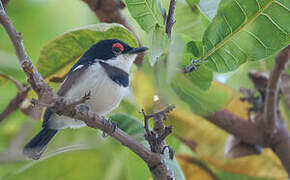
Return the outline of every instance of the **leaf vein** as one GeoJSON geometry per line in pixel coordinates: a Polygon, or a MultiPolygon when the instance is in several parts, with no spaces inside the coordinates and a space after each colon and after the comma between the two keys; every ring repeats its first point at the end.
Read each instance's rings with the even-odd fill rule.
{"type": "Polygon", "coordinates": [[[267,50],[269,47],[264,44],[261,39],[256,36],[256,35],[251,32],[246,30],[245,28],[244,31],[245,32],[251,36],[256,40],[267,50]]]}
{"type": "Polygon", "coordinates": [[[243,13],[245,17],[245,21],[244,19],[245,23],[248,19],[248,17],[246,13],[243,8],[237,0],[234,0],[235,2],[239,7],[243,13]]]}
{"type": "Polygon", "coordinates": [[[290,11],[290,9],[288,9],[285,5],[280,2],[275,0],[274,3],[278,4],[280,6],[288,11],[290,11]]]}
{"type": "Polygon", "coordinates": [[[230,34],[232,34],[233,33],[232,28],[229,23],[226,17],[223,15],[223,17],[226,23],[230,29],[230,34]]]}
{"type": "Polygon", "coordinates": [[[276,27],[278,28],[276,29],[279,29],[283,34],[287,35],[287,32],[284,31],[283,28],[278,25],[270,16],[271,15],[269,15],[265,13],[261,13],[261,15],[265,15],[263,16],[267,17],[268,21],[269,19],[271,23],[276,27]]]}
{"type": "Polygon", "coordinates": [[[239,59],[238,59],[228,50],[224,48],[223,49],[224,51],[234,59],[234,61],[238,63],[239,61],[239,59]]]}
{"type": "Polygon", "coordinates": [[[261,8],[260,4],[259,4],[258,0],[255,0],[258,6],[259,11],[261,8]]]}

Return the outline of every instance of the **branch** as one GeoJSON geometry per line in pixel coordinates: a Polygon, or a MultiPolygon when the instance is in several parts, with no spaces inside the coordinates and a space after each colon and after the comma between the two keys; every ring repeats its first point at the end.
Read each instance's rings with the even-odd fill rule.
{"type": "Polygon", "coordinates": [[[170,3],[168,14],[166,21],[166,32],[169,38],[170,39],[171,39],[171,35],[173,26],[175,22],[175,21],[174,17],[175,13],[176,0],[171,0],[170,3]]]}
{"type": "Polygon", "coordinates": [[[2,0],[2,1],[4,8],[5,9],[6,9],[8,4],[10,0],[2,0]]]}
{"type": "MultiPolygon", "coordinates": [[[[133,33],[137,40],[140,48],[141,46],[142,48],[142,44],[138,37],[136,33],[123,15],[120,9],[124,8],[126,6],[119,0],[81,0],[88,4],[90,8],[96,15],[101,22],[111,23],[115,22],[123,25],[127,28],[133,33]]],[[[141,53],[137,55],[135,62],[136,65],[141,65],[145,55],[145,53],[141,53]]]]}
{"type": "Polygon", "coordinates": [[[263,135],[263,128],[258,126],[255,124],[241,118],[237,116],[226,110],[221,110],[219,111],[214,113],[206,117],[209,121],[219,127],[243,141],[253,145],[269,146],[266,140],[263,135]]]}
{"type": "Polygon", "coordinates": [[[17,94],[9,103],[0,115],[0,122],[1,122],[12,113],[18,109],[21,105],[22,103],[26,98],[31,87],[23,85],[15,79],[12,77],[8,75],[4,74],[0,72],[0,76],[2,76],[11,81],[16,85],[18,91],[17,94]]]}
{"type": "Polygon", "coordinates": [[[279,95],[281,77],[283,73],[287,67],[289,58],[290,58],[290,45],[289,45],[281,51],[276,58],[276,59],[273,71],[271,72],[268,84],[266,91],[266,98],[264,110],[264,123],[267,133],[271,134],[276,132],[276,125],[278,109],[278,104],[279,100],[278,93],[279,95]]]}
{"type": "Polygon", "coordinates": [[[169,153],[172,160],[175,152],[168,146],[166,146],[165,140],[168,135],[171,134],[172,130],[172,126],[165,126],[163,122],[163,121],[168,119],[167,114],[171,112],[175,107],[176,106],[171,105],[169,106],[168,106],[164,109],[160,111],[147,115],[144,110],[143,108],[141,113],[142,113],[144,117],[145,130],[146,130],[145,138],[148,142],[150,145],[151,151],[163,154],[164,150],[167,148],[169,149],[169,153]],[[151,118],[155,119],[154,120],[154,127],[153,131],[150,130],[148,124],[148,120],[151,118]]]}
{"type": "Polygon", "coordinates": [[[17,33],[12,23],[6,13],[4,9],[1,0],[0,2],[0,22],[3,26],[8,34],[14,46],[15,51],[17,55],[23,70],[27,76],[27,80],[30,84],[34,91],[37,93],[40,103],[50,105],[50,109],[54,112],[63,115],[67,116],[71,118],[81,120],[85,122],[89,127],[99,129],[108,134],[112,137],[117,140],[122,144],[130,149],[146,162],[151,172],[157,179],[162,180],[173,179],[167,167],[166,163],[161,154],[156,153],[152,152],[139,143],[133,138],[117,127],[114,132],[110,131],[112,130],[109,122],[103,117],[99,116],[95,113],[90,111],[87,107],[81,104],[75,106],[75,101],[68,100],[55,94],[45,81],[43,79],[34,67],[29,59],[23,44],[21,36],[19,33],[17,33]]]}
{"type": "MultiPolygon", "coordinates": [[[[290,150],[290,137],[287,126],[283,121],[283,120],[280,113],[277,113],[276,126],[277,124],[277,131],[274,136],[270,136],[271,140],[272,138],[271,144],[271,148],[281,161],[284,167],[288,174],[288,179],[290,176],[290,158],[289,154],[290,150]]],[[[267,136],[267,135],[268,134],[264,135],[267,136]]]]}

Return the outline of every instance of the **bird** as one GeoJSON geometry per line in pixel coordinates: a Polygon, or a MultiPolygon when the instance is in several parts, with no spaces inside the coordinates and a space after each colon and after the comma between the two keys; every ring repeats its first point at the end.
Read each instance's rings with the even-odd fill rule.
{"type": "MultiPolygon", "coordinates": [[[[83,97],[85,93],[90,93],[90,98],[84,103],[88,108],[100,116],[105,116],[113,110],[118,107],[129,86],[129,71],[138,53],[144,52],[149,48],[145,47],[139,47],[133,48],[123,41],[116,39],[106,39],[98,42],[91,46],[73,66],[67,74],[57,93],[59,95],[71,99],[75,99],[83,97]]],[[[23,148],[23,153],[31,159],[38,160],[46,148],[48,144],[59,131],[66,128],[80,128],[86,126],[84,122],[79,120],[57,114],[48,108],[47,108],[43,116],[42,130],[23,148]]]]}

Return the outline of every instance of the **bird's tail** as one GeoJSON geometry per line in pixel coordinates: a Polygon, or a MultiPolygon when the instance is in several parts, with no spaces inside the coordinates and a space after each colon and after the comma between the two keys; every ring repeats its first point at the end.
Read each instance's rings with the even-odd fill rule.
{"type": "Polygon", "coordinates": [[[41,155],[44,151],[46,148],[48,144],[56,134],[58,131],[59,130],[51,129],[44,127],[24,148],[22,152],[30,158],[34,159],[35,160],[39,159],[41,155]]]}

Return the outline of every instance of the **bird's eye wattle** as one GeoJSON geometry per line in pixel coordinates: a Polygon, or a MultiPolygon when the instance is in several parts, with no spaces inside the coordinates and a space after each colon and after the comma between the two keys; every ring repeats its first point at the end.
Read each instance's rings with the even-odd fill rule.
{"type": "Polygon", "coordinates": [[[124,52],[124,48],[122,44],[118,43],[114,43],[112,46],[112,51],[115,53],[120,54],[123,50],[124,52]]]}

